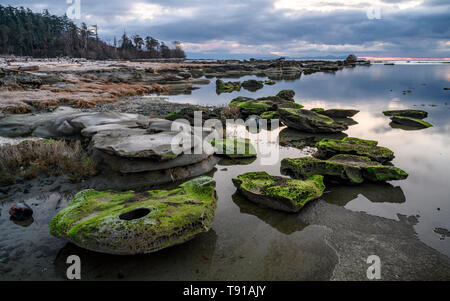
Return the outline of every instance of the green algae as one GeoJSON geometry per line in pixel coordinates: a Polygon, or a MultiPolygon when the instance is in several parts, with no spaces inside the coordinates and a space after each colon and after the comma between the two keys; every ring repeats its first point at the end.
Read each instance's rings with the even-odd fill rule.
{"type": "Polygon", "coordinates": [[[232,179],[234,184],[246,197],[252,201],[263,204],[272,208],[292,212],[298,212],[304,205],[310,201],[321,197],[325,189],[323,181],[323,176],[319,175],[313,175],[304,180],[290,179],[279,177],[275,177],[270,175],[265,172],[249,172],[232,179]]]}
{"type": "Polygon", "coordinates": [[[279,117],[279,115],[277,111],[268,111],[263,113],[259,116],[263,119],[267,119],[269,120],[274,119],[278,119],[279,117]]]}
{"type": "Polygon", "coordinates": [[[370,160],[369,158],[355,155],[337,155],[327,160],[322,160],[310,157],[294,158],[289,158],[282,160],[281,167],[282,173],[290,175],[295,178],[303,179],[316,174],[323,175],[326,179],[334,181],[343,182],[351,184],[359,184],[365,181],[380,182],[395,180],[402,180],[407,178],[408,174],[402,170],[393,166],[387,166],[370,160]]]}
{"type": "Polygon", "coordinates": [[[408,117],[412,118],[423,119],[428,117],[428,112],[421,110],[390,110],[388,111],[383,111],[383,114],[386,116],[391,117],[395,116],[402,117],[408,117]]]}
{"type": "Polygon", "coordinates": [[[218,94],[225,93],[230,93],[234,91],[240,91],[241,89],[241,84],[239,81],[233,82],[225,82],[219,79],[216,82],[216,91],[218,94]]]}
{"type": "Polygon", "coordinates": [[[328,158],[333,156],[337,154],[346,154],[362,156],[378,162],[383,163],[390,161],[394,158],[394,153],[390,149],[383,147],[378,146],[378,141],[359,139],[361,138],[346,137],[341,140],[331,139],[325,138],[318,142],[315,146],[319,149],[318,156],[321,158],[328,158]]]}
{"type": "Polygon", "coordinates": [[[279,97],[283,99],[289,100],[293,100],[295,95],[295,92],[292,90],[284,90],[280,91],[277,95],[279,97]]]}
{"type": "Polygon", "coordinates": [[[390,119],[395,123],[404,125],[419,128],[426,128],[433,127],[433,125],[431,123],[424,121],[420,119],[408,117],[398,116],[394,116],[390,119]]]}
{"type": "Polygon", "coordinates": [[[252,144],[251,144],[249,139],[239,138],[229,138],[225,139],[214,140],[210,141],[211,145],[215,147],[217,150],[216,154],[225,156],[226,157],[234,159],[243,158],[253,158],[257,156],[256,150],[252,144]]]}
{"type": "Polygon", "coordinates": [[[66,239],[81,247],[95,251],[113,254],[139,254],[153,252],[191,239],[201,233],[209,230],[215,216],[216,205],[215,186],[214,179],[207,177],[201,177],[187,182],[172,190],[154,190],[138,194],[133,191],[121,192],[86,190],[77,194],[70,205],[58,213],[52,220],[50,224],[50,234],[66,239]],[[129,215],[146,209],[147,215],[129,220],[125,220],[121,218],[125,213],[129,215]]]}

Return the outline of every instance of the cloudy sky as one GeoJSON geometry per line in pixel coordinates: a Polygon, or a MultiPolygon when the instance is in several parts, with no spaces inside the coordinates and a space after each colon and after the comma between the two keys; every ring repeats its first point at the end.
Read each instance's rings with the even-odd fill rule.
{"type": "Polygon", "coordinates": [[[360,56],[389,57],[437,58],[450,57],[450,0],[220,0],[110,0],[104,1],[86,0],[0,0],[0,5],[25,6],[38,13],[47,8],[52,14],[63,15],[70,5],[66,2],[81,1],[81,20],[89,25],[98,24],[102,38],[111,42],[115,35],[119,37],[125,31],[130,34],[137,33],[143,36],[150,35],[168,42],[176,40],[182,41],[189,58],[240,58],[282,56],[299,58],[304,57],[339,56],[354,53],[360,56]]]}

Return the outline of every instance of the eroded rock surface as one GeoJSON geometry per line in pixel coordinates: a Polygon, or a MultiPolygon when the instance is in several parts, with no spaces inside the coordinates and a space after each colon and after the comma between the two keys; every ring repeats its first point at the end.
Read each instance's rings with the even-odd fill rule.
{"type": "Polygon", "coordinates": [[[394,160],[394,153],[389,149],[385,147],[379,147],[377,141],[367,140],[351,137],[346,137],[341,140],[333,139],[326,138],[317,143],[316,146],[319,150],[316,156],[320,158],[327,159],[332,157],[338,154],[345,154],[361,156],[366,157],[370,159],[381,163],[385,163],[394,160]]]}
{"type": "Polygon", "coordinates": [[[98,252],[121,255],[144,254],[153,252],[188,241],[201,233],[209,231],[214,220],[217,203],[215,192],[215,181],[209,177],[200,177],[185,183],[173,190],[153,190],[141,193],[136,193],[132,191],[122,192],[86,190],[77,194],[70,205],[57,214],[50,223],[50,231],[52,235],[66,239],[83,248],[98,252]]]}
{"type": "Polygon", "coordinates": [[[240,192],[251,201],[261,204],[274,209],[291,212],[297,212],[309,201],[319,198],[323,193],[325,186],[323,183],[323,177],[319,175],[314,175],[305,180],[289,179],[272,176],[264,172],[251,172],[238,176],[237,178],[233,178],[233,182],[240,192]]]}
{"type": "Polygon", "coordinates": [[[402,170],[393,166],[388,166],[372,161],[366,157],[351,155],[337,155],[327,160],[321,160],[309,157],[305,157],[292,159],[288,158],[283,160],[281,166],[281,171],[295,178],[304,179],[316,174],[324,176],[327,180],[347,183],[350,184],[359,184],[365,181],[380,182],[395,180],[402,180],[407,178],[408,174],[402,170]]]}
{"type": "Polygon", "coordinates": [[[313,133],[335,133],[344,131],[348,129],[348,126],[344,122],[336,121],[329,117],[308,110],[302,109],[285,108],[281,108],[277,111],[279,112],[281,121],[287,126],[291,128],[306,132],[313,133]]]}

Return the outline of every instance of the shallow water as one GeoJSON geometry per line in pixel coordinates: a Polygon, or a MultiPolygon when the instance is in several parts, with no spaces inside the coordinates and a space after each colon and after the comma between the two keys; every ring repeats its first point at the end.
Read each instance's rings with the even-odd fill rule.
{"type": "MultiPolygon", "coordinates": [[[[415,228],[422,240],[434,248],[450,256],[450,238],[444,238],[433,231],[437,228],[450,229],[450,176],[448,172],[450,165],[450,103],[450,92],[442,89],[450,86],[450,64],[403,64],[393,66],[377,65],[356,67],[352,69],[345,69],[334,74],[320,73],[303,76],[297,81],[279,81],[273,86],[266,86],[262,89],[252,93],[243,89],[239,92],[227,93],[216,95],[214,83],[195,91],[190,96],[182,95],[172,97],[171,101],[213,105],[227,103],[237,96],[246,96],[255,98],[273,95],[284,89],[293,89],[296,93],[295,100],[303,105],[308,109],[320,107],[325,108],[352,108],[362,111],[353,118],[358,123],[345,132],[349,136],[380,141],[379,145],[392,149],[396,156],[393,163],[409,173],[409,179],[390,183],[398,188],[394,194],[387,188],[378,188],[374,190],[370,184],[357,187],[336,187],[324,197],[330,202],[341,205],[351,210],[362,211],[379,216],[396,219],[398,214],[421,216],[415,228]],[[420,109],[429,112],[427,120],[435,126],[430,129],[409,131],[390,127],[390,118],[383,116],[382,111],[394,109],[420,109]],[[404,94],[408,89],[412,92],[404,94]],[[371,198],[367,194],[376,196],[371,198]]],[[[281,156],[300,156],[300,154],[281,148],[281,156]]],[[[277,174],[279,166],[275,166],[269,170],[277,174]]],[[[249,170],[259,169],[257,165],[251,165],[249,170]]],[[[226,175],[222,175],[217,179],[222,179],[226,175]]]]}
{"type": "MultiPolygon", "coordinates": [[[[425,269],[434,252],[432,248],[450,257],[450,239],[433,232],[437,228],[450,229],[450,194],[448,169],[450,165],[450,106],[443,103],[450,100],[450,91],[444,91],[443,87],[450,87],[450,64],[440,65],[407,65],[358,67],[331,74],[318,73],[306,76],[294,81],[279,81],[254,93],[245,91],[216,95],[214,81],[189,95],[170,96],[170,101],[212,105],[225,104],[237,96],[260,97],[274,95],[284,88],[296,90],[296,101],[308,108],[356,108],[362,111],[353,118],[359,123],[345,132],[350,136],[378,140],[380,144],[393,150],[397,156],[392,163],[410,173],[409,179],[385,184],[365,184],[358,186],[329,186],[322,200],[307,205],[299,214],[289,214],[260,207],[249,202],[238,194],[230,179],[242,173],[252,171],[265,171],[274,175],[280,175],[280,162],[283,158],[307,156],[312,150],[280,147],[279,157],[274,165],[261,165],[261,153],[279,145],[266,144],[258,149],[259,159],[239,164],[223,160],[211,174],[217,181],[218,209],[212,230],[185,244],[144,256],[111,256],[83,250],[48,234],[48,224],[53,215],[70,200],[72,193],[62,194],[57,184],[48,182],[49,190],[41,195],[24,194],[22,199],[33,205],[35,221],[30,225],[18,225],[9,220],[8,210],[14,200],[7,199],[0,204],[0,279],[65,279],[66,257],[75,253],[82,258],[82,279],[168,280],[295,280],[364,279],[367,267],[364,261],[369,255],[378,254],[382,259],[385,279],[414,275],[415,269],[409,265],[417,256],[426,262],[416,264],[425,269]],[[430,112],[428,120],[436,126],[424,130],[412,131],[391,128],[389,119],[382,114],[383,109],[418,108],[430,112]],[[403,95],[404,89],[413,91],[403,95]]],[[[434,268],[416,273],[416,279],[428,279],[434,268]]],[[[444,259],[438,256],[436,264],[444,259]]]]}

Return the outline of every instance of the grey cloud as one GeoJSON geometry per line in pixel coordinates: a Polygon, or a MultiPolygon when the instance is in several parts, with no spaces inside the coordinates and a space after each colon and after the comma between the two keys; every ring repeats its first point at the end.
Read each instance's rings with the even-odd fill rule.
{"type": "MultiPolygon", "coordinates": [[[[297,41],[302,41],[308,44],[345,45],[347,44],[368,47],[359,54],[376,55],[429,57],[438,56],[450,57],[450,49],[442,48],[442,41],[450,40],[450,3],[446,0],[426,0],[420,7],[399,11],[391,10],[383,12],[381,20],[368,20],[365,10],[340,10],[328,12],[309,12],[301,15],[285,16],[282,11],[274,10],[270,0],[232,1],[189,0],[157,0],[145,2],[164,6],[170,8],[184,9],[195,8],[195,14],[191,16],[168,16],[159,24],[153,24],[146,21],[136,21],[123,24],[108,22],[115,16],[123,16],[129,9],[131,4],[138,1],[82,1],[82,13],[92,15],[97,19],[106,39],[112,39],[113,35],[120,36],[124,29],[129,33],[149,34],[166,41],[178,40],[191,43],[205,43],[212,40],[232,41],[256,47],[260,45],[270,44],[275,49],[283,50],[297,41]],[[371,50],[371,45],[381,45],[378,50],[371,50]]],[[[0,4],[29,7],[41,7],[40,4],[46,5],[50,12],[56,14],[63,14],[67,7],[66,0],[34,1],[24,1],[0,0],[0,4]]],[[[319,55],[344,55],[338,50],[318,50],[299,51],[305,55],[312,55],[314,51],[319,55]]],[[[406,1],[398,0],[382,0],[386,3],[400,3],[406,1]]],[[[221,49],[216,52],[226,56],[226,50],[221,49]]]]}

